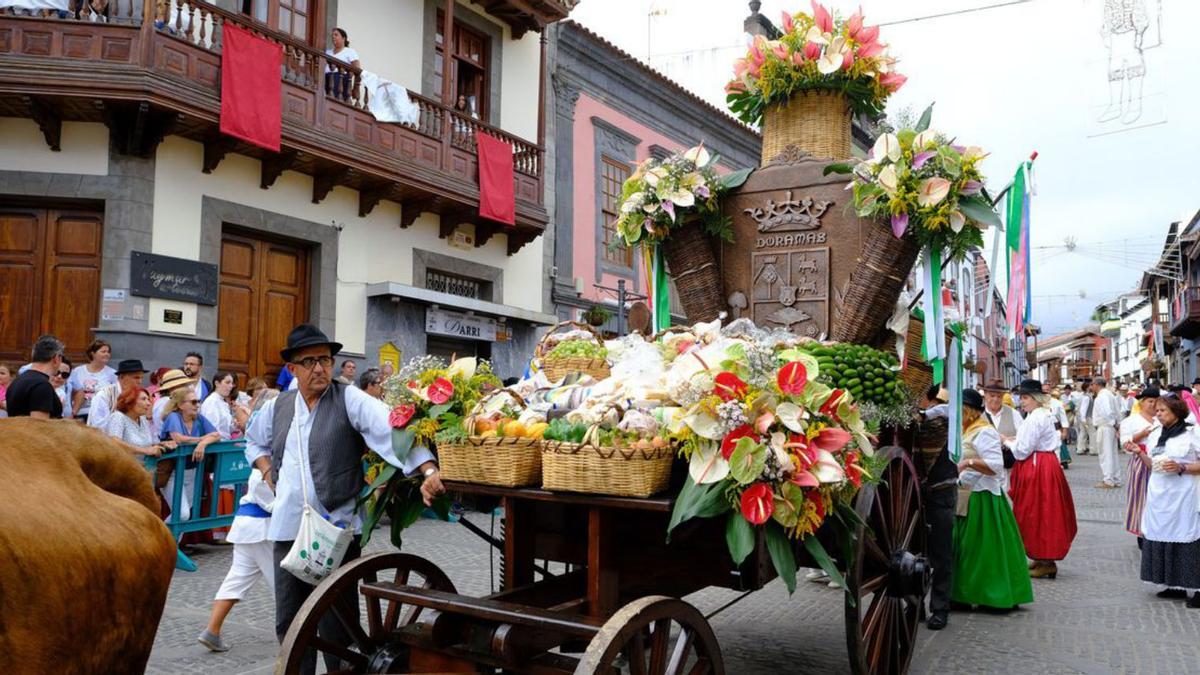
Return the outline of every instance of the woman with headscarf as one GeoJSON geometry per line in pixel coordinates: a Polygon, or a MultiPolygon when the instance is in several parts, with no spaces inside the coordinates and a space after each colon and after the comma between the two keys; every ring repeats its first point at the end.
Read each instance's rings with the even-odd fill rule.
{"type": "Polygon", "coordinates": [[[1024,380],[1018,388],[1021,408],[1026,417],[1015,437],[1003,439],[1017,460],[1010,474],[1010,491],[1014,513],[1028,557],[1033,561],[1030,565],[1030,577],[1056,579],[1056,562],[1065,558],[1078,531],[1072,495],[1058,459],[1061,438],[1049,405],[1049,396],[1043,393],[1041,383],[1035,380],[1024,380]]]}
{"type": "Polygon", "coordinates": [[[1200,474],[1200,440],[1187,420],[1189,412],[1186,403],[1176,396],[1160,398],[1157,404],[1157,416],[1162,428],[1153,446],[1149,447],[1151,467],[1141,525],[1144,540],[1140,576],[1143,581],[1167,587],[1157,595],[1163,598],[1184,598],[1189,590],[1193,593],[1186,606],[1200,609],[1200,512],[1196,509],[1200,490],[1196,476],[1200,474]]]}
{"type": "Polygon", "coordinates": [[[1138,400],[1133,412],[1122,421],[1119,428],[1119,439],[1122,449],[1130,455],[1128,472],[1129,478],[1126,486],[1127,498],[1125,529],[1130,533],[1138,537],[1139,549],[1143,545],[1141,523],[1150,471],[1151,464],[1147,449],[1156,445],[1161,426],[1157,423],[1156,412],[1159,390],[1155,388],[1147,388],[1137,395],[1138,400]]]}
{"type": "Polygon", "coordinates": [[[977,391],[965,390],[962,396],[962,454],[958,464],[958,493],[954,535],[955,557],[952,600],[957,603],[1009,610],[1034,600],[1021,534],[1007,499],[1003,494],[1004,460],[999,434],[984,415],[983,397],[977,391]]]}

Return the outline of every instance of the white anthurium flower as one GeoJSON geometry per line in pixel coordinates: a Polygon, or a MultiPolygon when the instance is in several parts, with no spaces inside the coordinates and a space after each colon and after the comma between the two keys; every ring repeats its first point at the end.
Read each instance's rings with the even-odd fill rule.
{"type": "Polygon", "coordinates": [[[721,440],[724,435],[720,425],[717,420],[707,413],[701,410],[698,410],[689,414],[685,418],[686,424],[691,428],[693,432],[702,437],[711,440],[721,440]]]}
{"type": "Polygon", "coordinates": [[[653,187],[657,187],[661,179],[665,178],[668,174],[667,170],[661,166],[659,166],[652,169],[646,173],[645,178],[646,183],[653,187]]]}
{"type": "Polygon", "coordinates": [[[728,461],[724,459],[720,451],[720,444],[713,442],[700,442],[691,457],[689,464],[689,473],[694,482],[698,485],[710,484],[723,480],[729,475],[730,469],[728,461]]]}
{"type": "Polygon", "coordinates": [[[930,129],[928,129],[917,134],[913,140],[913,147],[914,151],[919,151],[925,149],[925,145],[936,141],[936,132],[930,129]]]}
{"type": "MultiPolygon", "coordinates": [[[[447,367],[446,374],[446,378],[451,379],[456,376],[460,376],[464,379],[469,379],[474,376],[477,366],[477,359],[474,357],[465,357],[456,360],[447,367]]],[[[501,397],[492,397],[495,398],[503,398],[501,397]]]]}
{"type": "Polygon", "coordinates": [[[951,229],[956,233],[960,233],[965,224],[965,216],[960,211],[957,210],[950,212],[949,221],[951,229]]]}
{"type": "Polygon", "coordinates": [[[693,193],[684,189],[680,189],[664,195],[664,199],[668,199],[677,206],[684,207],[692,207],[695,203],[695,199],[693,193]]]}
{"type": "Polygon", "coordinates": [[[885,156],[893,162],[899,161],[902,155],[902,150],[898,138],[895,134],[885,133],[878,138],[873,147],[872,152],[874,162],[881,162],[885,156]]]}
{"type": "Polygon", "coordinates": [[[786,442],[786,436],[781,432],[775,432],[771,434],[769,446],[781,470],[785,473],[791,473],[795,471],[795,466],[794,462],[784,446],[786,442]]]}
{"type": "Polygon", "coordinates": [[[631,213],[641,208],[642,202],[645,199],[646,193],[642,192],[637,192],[630,195],[623,203],[621,209],[621,214],[626,214],[631,213]]]}
{"type": "Polygon", "coordinates": [[[917,200],[919,205],[923,207],[931,207],[940,204],[948,195],[951,184],[948,180],[938,177],[932,177],[924,180],[920,183],[917,200]]]}
{"type": "Polygon", "coordinates": [[[818,70],[823,74],[828,75],[836,72],[842,67],[847,49],[844,39],[837,36],[824,52],[818,61],[818,70]]]}
{"type": "Polygon", "coordinates": [[[657,212],[660,208],[660,204],[656,201],[652,201],[647,203],[642,206],[642,210],[648,214],[653,214],[657,212]]]}
{"type": "Polygon", "coordinates": [[[805,429],[802,419],[803,411],[799,406],[791,402],[786,401],[779,404],[776,408],[775,414],[783,425],[793,432],[800,433],[804,433],[805,429]]]}
{"type": "Polygon", "coordinates": [[[981,160],[988,155],[978,146],[968,146],[963,154],[964,161],[969,160],[981,160]]]}
{"type": "Polygon", "coordinates": [[[878,72],[881,74],[886,74],[890,72],[894,69],[896,63],[896,59],[889,56],[878,59],[878,72]]]}
{"type": "Polygon", "coordinates": [[[680,186],[687,189],[694,191],[705,184],[705,179],[699,172],[692,172],[683,177],[680,181],[680,186]]]}
{"type": "Polygon", "coordinates": [[[895,169],[895,165],[889,164],[881,170],[877,178],[879,183],[889,195],[895,194],[898,186],[898,180],[895,169]]]}
{"type": "Polygon", "coordinates": [[[702,168],[708,164],[711,159],[710,153],[705,149],[703,145],[699,145],[688,150],[684,154],[684,158],[692,163],[698,168],[702,168]]]}
{"type": "Polygon", "coordinates": [[[808,30],[805,37],[806,41],[820,45],[826,45],[830,44],[829,34],[824,33],[815,25],[808,30]]]}
{"type": "Polygon", "coordinates": [[[844,480],[844,471],[832,453],[826,450],[818,450],[818,456],[817,463],[812,467],[811,471],[818,480],[823,483],[835,483],[844,480]]]}

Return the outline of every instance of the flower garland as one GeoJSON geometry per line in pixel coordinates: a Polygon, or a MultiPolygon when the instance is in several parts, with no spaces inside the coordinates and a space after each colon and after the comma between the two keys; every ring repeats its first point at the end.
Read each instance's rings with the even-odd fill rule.
{"type": "Polygon", "coordinates": [[[801,12],[793,14],[783,13],[782,34],[776,41],[756,36],[745,57],[735,61],[733,78],[725,87],[729,109],[746,124],[758,124],[768,104],[786,102],[795,92],[823,90],[844,93],[853,111],[875,117],[882,114],[887,98],[904,84],[907,78],[895,71],[895,59],[889,55],[887,45],[879,41],[879,26],[865,26],[861,10],[845,20],[835,20],[828,9],[813,0],[811,15],[801,12]]]}

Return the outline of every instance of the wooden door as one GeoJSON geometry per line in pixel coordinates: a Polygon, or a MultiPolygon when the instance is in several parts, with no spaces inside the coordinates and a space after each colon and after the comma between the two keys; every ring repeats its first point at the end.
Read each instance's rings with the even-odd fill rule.
{"type": "Polygon", "coordinates": [[[32,344],[40,334],[52,333],[66,344],[68,358],[80,363],[98,320],[103,219],[101,213],[92,211],[0,207],[0,360],[22,364],[28,361],[32,344]]]}
{"type": "Polygon", "coordinates": [[[238,232],[226,232],[222,240],[218,318],[218,335],[221,340],[219,355],[219,368],[239,373],[241,385],[250,377],[266,377],[271,385],[284,365],[278,353],[286,344],[286,337],[293,327],[308,320],[309,252],[298,244],[259,238],[238,232]]]}

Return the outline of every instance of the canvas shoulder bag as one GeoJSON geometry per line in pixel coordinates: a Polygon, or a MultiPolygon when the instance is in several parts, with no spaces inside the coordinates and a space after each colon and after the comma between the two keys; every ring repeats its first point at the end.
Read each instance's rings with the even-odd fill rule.
{"type": "Polygon", "coordinates": [[[297,443],[299,451],[301,485],[304,504],[298,533],[292,547],[279,565],[284,569],[304,581],[316,586],[334,571],[340,564],[353,538],[353,530],[349,528],[340,528],[323,518],[307,500],[307,474],[311,469],[307,452],[308,440],[301,431],[294,416],[292,429],[297,435],[297,443]]]}

